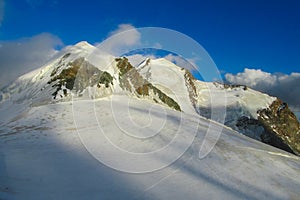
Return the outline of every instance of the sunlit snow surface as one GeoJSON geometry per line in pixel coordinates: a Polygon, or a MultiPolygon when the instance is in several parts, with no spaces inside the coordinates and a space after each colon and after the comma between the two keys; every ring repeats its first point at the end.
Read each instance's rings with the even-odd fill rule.
{"type": "MultiPolygon", "coordinates": [[[[165,59],[152,59],[149,65],[144,67],[140,66],[139,71],[150,82],[178,102],[184,112],[173,111],[166,106],[153,103],[150,98],[138,98],[131,94],[126,94],[119,86],[114,58],[108,55],[99,54],[95,48],[84,42],[68,47],[50,62],[39,69],[21,77],[4,92],[0,101],[0,199],[84,199],[88,200],[111,199],[257,199],[300,199],[300,158],[242,135],[220,124],[199,116],[190,101],[184,82],[184,71],[165,59]],[[81,98],[67,99],[63,102],[54,102],[51,95],[53,88],[46,85],[52,71],[67,52],[73,53],[64,61],[68,63],[79,57],[84,57],[101,70],[110,72],[115,77],[111,95],[91,101],[86,95],[81,98]],[[203,159],[199,159],[199,151],[206,140],[218,141],[211,152],[203,159]],[[221,138],[211,138],[217,134],[222,129],[221,138]],[[212,134],[207,135],[209,128],[212,134]]],[[[256,119],[256,111],[270,105],[274,98],[250,89],[235,88],[226,90],[227,109],[226,110],[227,120],[234,120],[242,115],[248,115],[256,119]]],[[[210,118],[209,107],[223,108],[225,99],[219,98],[224,89],[221,85],[195,81],[198,95],[197,106],[207,109],[206,117],[210,118]]],[[[223,109],[215,110],[220,116],[224,114],[223,109]]]]}
{"type": "MultiPolygon", "coordinates": [[[[0,151],[0,199],[146,199],[298,199],[300,194],[300,159],[295,156],[253,140],[225,128],[213,150],[203,159],[198,159],[198,152],[209,124],[207,120],[191,115],[187,115],[157,106],[149,109],[150,103],[139,99],[131,99],[127,101],[129,106],[118,106],[118,102],[126,102],[127,96],[113,96],[95,101],[89,100],[46,105],[25,109],[17,114],[13,113],[14,107],[7,111],[1,106],[0,151]],[[100,127],[111,140],[122,149],[134,152],[148,152],[166,145],[177,133],[179,124],[186,137],[194,137],[189,131],[197,131],[195,140],[179,159],[170,165],[154,172],[137,174],[121,172],[106,166],[90,154],[88,150],[104,151],[107,156],[116,156],[110,148],[102,149],[98,147],[99,132],[95,130],[100,127]],[[126,131],[140,137],[148,137],[150,133],[141,133],[137,130],[144,126],[151,128],[155,130],[156,135],[142,142],[123,135],[126,131]],[[90,141],[88,149],[81,141],[80,137],[86,137],[90,141]],[[76,121],[76,114],[81,116],[82,122],[76,121]],[[132,118],[128,120],[128,109],[132,118]],[[125,121],[118,121],[118,117],[122,117],[125,121]],[[113,110],[112,105],[118,110],[113,110]],[[77,130],[81,131],[79,136],[77,130]]],[[[148,165],[164,163],[163,158],[151,157],[148,165]]],[[[130,165],[140,164],[138,160],[130,165]]],[[[173,156],[171,150],[169,156],[173,156]]]]}

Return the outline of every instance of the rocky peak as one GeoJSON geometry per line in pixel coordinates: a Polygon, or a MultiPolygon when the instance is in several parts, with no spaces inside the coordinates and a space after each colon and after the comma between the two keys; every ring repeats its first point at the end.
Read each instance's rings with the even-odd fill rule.
{"type": "Polygon", "coordinates": [[[269,108],[258,111],[258,121],[264,126],[265,130],[264,134],[261,137],[262,141],[266,143],[271,145],[293,153],[300,156],[300,125],[298,121],[296,116],[291,111],[286,103],[281,101],[280,99],[276,99],[269,108]]]}
{"type": "Polygon", "coordinates": [[[189,96],[191,102],[196,111],[198,112],[197,103],[198,96],[197,91],[195,84],[195,80],[196,80],[192,74],[186,69],[182,69],[185,70],[184,76],[185,82],[189,96]]]}
{"type": "MultiPolygon", "coordinates": [[[[103,84],[107,88],[113,84],[113,77],[108,72],[102,71],[87,61],[82,57],[80,57],[71,62],[67,63],[65,68],[59,73],[56,72],[59,70],[60,65],[52,71],[51,76],[52,78],[46,83],[52,86],[56,90],[51,94],[55,100],[59,95],[60,99],[69,95],[71,90],[74,90],[75,93],[80,93],[84,91],[88,87],[94,87],[96,84],[99,89],[103,84]]],[[[61,58],[63,59],[67,54],[61,58]]]]}

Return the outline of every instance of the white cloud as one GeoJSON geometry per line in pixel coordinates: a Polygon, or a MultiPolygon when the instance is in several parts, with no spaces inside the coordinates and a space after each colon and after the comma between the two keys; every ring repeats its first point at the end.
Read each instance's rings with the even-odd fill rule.
{"type": "Polygon", "coordinates": [[[258,88],[269,87],[270,85],[274,85],[279,77],[270,73],[264,72],[262,70],[258,69],[259,70],[245,68],[244,71],[235,75],[231,74],[226,74],[225,76],[226,80],[232,83],[243,84],[254,88],[258,88]]]}
{"type": "Polygon", "coordinates": [[[164,57],[166,59],[172,62],[180,67],[187,69],[191,72],[195,71],[197,70],[195,62],[195,59],[191,58],[192,59],[185,59],[180,56],[179,56],[172,54],[168,54],[168,55],[164,57]]]}
{"type": "Polygon", "coordinates": [[[241,84],[246,85],[252,88],[269,94],[278,97],[284,101],[286,101],[294,111],[300,111],[300,73],[291,73],[290,75],[277,73],[273,74],[265,72],[259,69],[258,70],[254,69],[247,69],[247,67],[244,71],[235,75],[231,74],[226,74],[225,77],[227,81],[233,84],[241,84]]]}
{"type": "Polygon", "coordinates": [[[1,26],[3,21],[4,15],[4,5],[5,7],[4,3],[5,5],[4,0],[0,0],[0,28],[1,26]]]}
{"type": "Polygon", "coordinates": [[[44,33],[37,35],[30,38],[23,38],[18,40],[10,41],[0,41],[0,68],[1,72],[0,75],[0,89],[15,79],[21,75],[41,66],[43,64],[51,57],[56,53],[55,47],[63,44],[62,43],[61,40],[57,37],[48,33],[44,33]]]}
{"type": "Polygon", "coordinates": [[[162,49],[163,47],[160,43],[156,42],[155,44],[154,42],[153,48],[158,49],[162,49]]]}
{"type": "Polygon", "coordinates": [[[131,50],[133,50],[134,46],[139,45],[140,43],[141,35],[139,31],[133,26],[130,24],[120,24],[117,29],[111,32],[110,33],[108,39],[105,40],[98,45],[97,46],[99,49],[108,53],[112,54],[116,56],[119,56],[131,50]]]}
{"type": "Polygon", "coordinates": [[[119,28],[109,33],[109,36],[114,36],[112,35],[123,33],[123,32],[130,31],[130,33],[129,35],[125,35],[128,36],[125,41],[121,41],[123,42],[127,45],[137,44],[135,43],[139,42],[140,36],[140,34],[133,25],[129,24],[121,24],[117,26],[119,28]]]}

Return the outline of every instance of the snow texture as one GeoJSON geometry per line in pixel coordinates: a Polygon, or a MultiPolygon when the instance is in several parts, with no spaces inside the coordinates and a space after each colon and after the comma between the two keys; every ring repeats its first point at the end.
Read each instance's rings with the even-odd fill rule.
{"type": "Polygon", "coordinates": [[[247,137],[221,124],[209,119],[211,104],[216,107],[227,107],[227,120],[236,120],[236,116],[244,115],[256,119],[258,109],[266,108],[273,102],[274,98],[250,89],[245,90],[243,87],[227,88],[222,84],[194,81],[197,92],[197,107],[191,102],[184,77],[184,70],[164,59],[151,59],[141,64],[137,69],[148,81],[178,102],[183,111],[179,112],[165,106],[155,103],[149,98],[141,98],[125,92],[118,86],[118,73],[114,57],[100,52],[84,41],[74,46],[67,47],[47,64],[36,70],[21,77],[1,92],[0,116],[0,199],[135,199],[298,199],[300,195],[300,161],[299,157],[247,137]],[[83,57],[102,71],[107,71],[113,75],[114,81],[110,94],[97,99],[90,98],[95,88],[87,88],[85,96],[78,97],[73,94],[62,101],[52,101],[51,88],[46,85],[54,69],[61,65],[57,70],[57,74],[67,67],[65,64],[79,57],[83,57]],[[199,151],[205,140],[216,140],[217,143],[208,155],[200,160],[199,151]],[[211,100],[222,94],[226,91],[226,105],[223,98],[211,100]],[[221,130],[220,138],[208,137],[216,135],[221,130]],[[130,157],[126,152],[132,153],[137,156],[130,157]],[[200,116],[198,108],[205,117],[200,116]],[[207,135],[210,128],[212,135],[207,135]],[[164,152],[159,154],[160,149],[164,152]]]}

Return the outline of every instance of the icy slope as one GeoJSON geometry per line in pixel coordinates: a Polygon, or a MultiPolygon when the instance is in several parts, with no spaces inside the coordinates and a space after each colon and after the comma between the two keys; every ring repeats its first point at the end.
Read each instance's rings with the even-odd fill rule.
{"type": "MultiPolygon", "coordinates": [[[[299,198],[300,176],[300,161],[298,157],[243,136],[224,127],[220,138],[210,154],[203,159],[198,159],[198,153],[205,136],[207,129],[211,126],[218,131],[217,125],[195,115],[184,114],[150,102],[129,97],[125,95],[118,95],[96,100],[83,100],[46,105],[34,107],[18,116],[12,115],[5,115],[1,110],[0,171],[0,199],[155,199],[295,199],[299,198]],[[106,142],[107,138],[101,136],[102,130],[113,144],[129,152],[145,153],[165,147],[177,134],[184,136],[178,145],[193,138],[193,142],[180,158],[173,163],[157,171],[146,173],[136,174],[120,172],[106,166],[95,159],[95,155],[106,155],[104,162],[115,161],[120,164],[128,159],[117,154],[115,149],[106,142]]],[[[139,158],[128,164],[136,169],[147,167],[163,166],[167,163],[166,159],[179,156],[175,145],[173,151],[166,151],[165,157],[149,156],[147,163],[140,162],[139,158]]]]}
{"type": "Polygon", "coordinates": [[[194,107],[190,98],[190,94],[187,85],[187,81],[185,77],[186,70],[177,66],[171,62],[163,58],[158,59],[147,59],[137,67],[140,73],[150,82],[154,84],[154,85],[174,99],[180,106],[184,112],[191,113],[195,113],[196,111],[194,107]]]}

